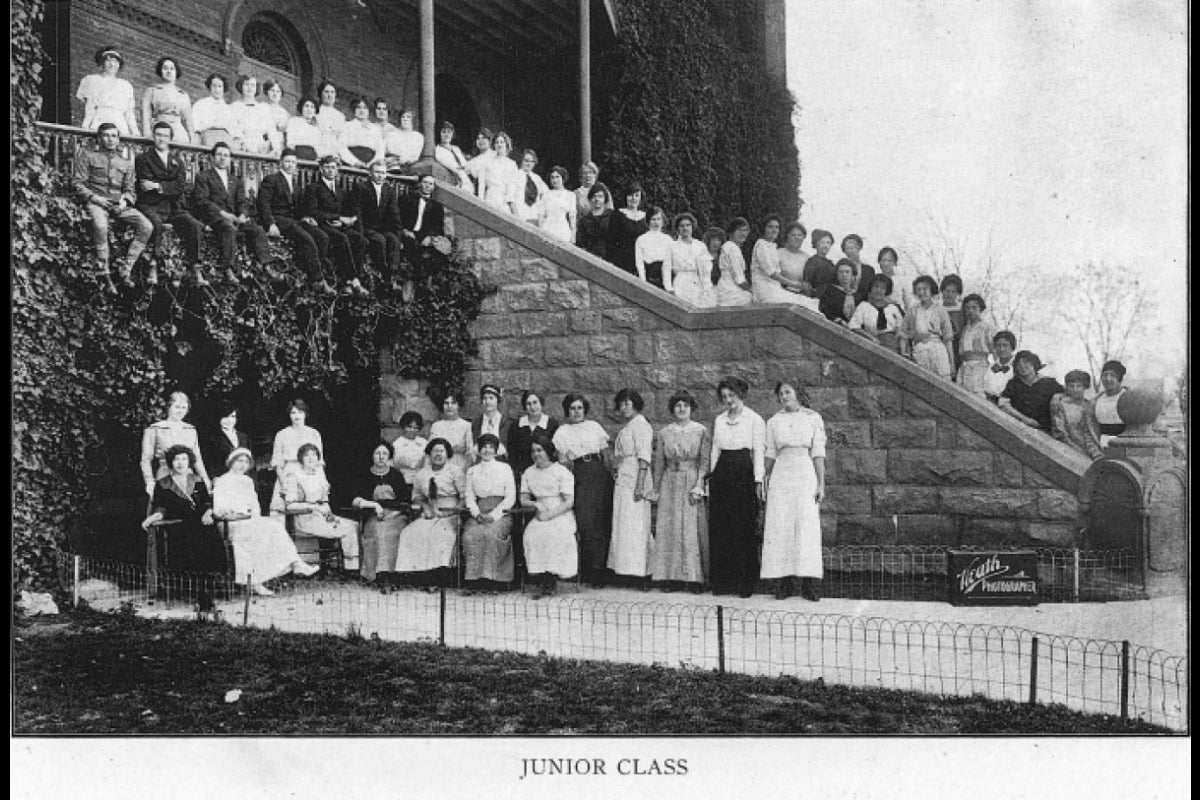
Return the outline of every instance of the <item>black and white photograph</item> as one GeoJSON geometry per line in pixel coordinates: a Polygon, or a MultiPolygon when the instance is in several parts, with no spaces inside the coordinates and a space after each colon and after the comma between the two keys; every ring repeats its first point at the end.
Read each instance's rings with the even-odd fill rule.
{"type": "Polygon", "coordinates": [[[177,798],[508,796],[738,797],[765,792],[855,798],[1027,795],[1176,797],[1190,793],[1190,6],[1178,0],[84,0],[10,0],[10,191],[13,611],[10,755],[14,798],[121,797],[151,792],[177,798]]]}

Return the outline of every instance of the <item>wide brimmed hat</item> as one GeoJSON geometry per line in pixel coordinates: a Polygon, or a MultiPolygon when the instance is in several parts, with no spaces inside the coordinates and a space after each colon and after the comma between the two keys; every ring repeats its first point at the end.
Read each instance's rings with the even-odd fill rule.
{"type": "Polygon", "coordinates": [[[107,57],[112,56],[118,60],[122,68],[125,62],[123,56],[116,48],[110,47],[104,47],[97,51],[94,58],[95,62],[98,66],[102,66],[107,57]]]}
{"type": "Polygon", "coordinates": [[[225,463],[226,467],[230,467],[237,458],[244,456],[253,464],[253,456],[250,450],[244,447],[240,447],[233,450],[226,459],[225,463]]]}

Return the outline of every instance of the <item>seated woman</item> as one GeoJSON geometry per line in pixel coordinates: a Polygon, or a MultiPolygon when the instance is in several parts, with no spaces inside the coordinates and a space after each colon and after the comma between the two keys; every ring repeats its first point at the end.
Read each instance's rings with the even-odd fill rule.
{"type": "Polygon", "coordinates": [[[1064,393],[1065,389],[1055,379],[1039,376],[1038,371],[1043,367],[1039,357],[1030,351],[1022,350],[1013,357],[1016,376],[1011,379],[1000,397],[998,405],[1001,410],[1025,424],[1048,433],[1052,430],[1051,401],[1054,395],[1064,393]]]}
{"type": "Polygon", "coordinates": [[[465,476],[462,470],[450,461],[452,450],[450,443],[442,438],[433,438],[425,449],[430,463],[419,471],[413,489],[413,503],[421,507],[421,516],[409,523],[400,539],[394,571],[404,574],[410,582],[422,584],[448,585],[450,571],[457,563],[456,545],[459,528],[459,517],[465,495],[465,476]]]}
{"type": "Polygon", "coordinates": [[[1065,394],[1056,395],[1051,399],[1052,431],[1055,438],[1073,447],[1095,461],[1104,457],[1100,441],[1100,429],[1095,417],[1094,402],[1085,398],[1084,393],[1090,386],[1091,378],[1085,371],[1073,370],[1065,376],[1065,394]]]}
{"type": "Polygon", "coordinates": [[[331,154],[325,151],[323,134],[317,119],[317,103],[312,97],[302,97],[296,105],[298,116],[289,118],[285,131],[286,146],[294,150],[298,158],[305,161],[315,161],[322,156],[331,154]]]}
{"type": "Polygon", "coordinates": [[[504,513],[516,504],[516,487],[512,469],[506,464],[495,459],[501,442],[497,436],[488,433],[480,436],[475,445],[481,460],[467,471],[465,504],[470,515],[463,529],[463,544],[465,563],[465,584],[468,590],[481,590],[488,591],[507,587],[512,582],[514,569],[513,546],[511,539],[512,519],[504,513]]]}
{"type": "Polygon", "coordinates": [[[820,229],[813,229],[811,236],[811,240],[816,251],[806,262],[802,274],[802,291],[809,296],[819,300],[828,286],[836,282],[836,268],[834,264],[827,256],[833,245],[834,239],[831,232],[820,229]]]}
{"type": "Polygon", "coordinates": [[[742,246],[748,237],[750,230],[749,222],[745,218],[735,217],[729,224],[727,228],[729,240],[722,245],[718,261],[720,277],[716,286],[717,306],[740,306],[749,304],[752,300],[749,284],[746,277],[746,267],[742,246]]]}
{"type": "Polygon", "coordinates": [[[520,496],[522,504],[536,509],[535,517],[526,524],[524,535],[524,549],[528,575],[531,580],[539,580],[541,585],[535,599],[554,594],[557,579],[568,579],[577,575],[579,558],[574,511],[574,477],[570,471],[556,462],[556,448],[548,437],[539,434],[534,437],[531,447],[533,463],[522,475],[520,496]]]}
{"type": "Polygon", "coordinates": [[[826,287],[821,296],[819,310],[830,321],[844,325],[848,323],[857,306],[854,266],[850,260],[843,258],[836,264],[836,282],[826,287]]]}
{"type": "Polygon", "coordinates": [[[347,166],[365,169],[374,161],[383,156],[384,149],[383,138],[379,126],[369,120],[370,110],[366,99],[355,99],[351,106],[353,118],[342,127],[340,137],[339,158],[347,166]]]}
{"type": "Polygon", "coordinates": [[[415,129],[415,112],[410,109],[402,109],[399,118],[399,127],[388,132],[383,143],[388,169],[394,171],[407,169],[420,159],[424,146],[424,135],[415,129]]]}
{"type": "MultiPolygon", "coordinates": [[[[670,258],[663,264],[663,288],[672,292],[680,299],[702,308],[715,306],[716,297],[711,278],[714,262],[707,245],[693,238],[696,222],[695,218],[691,213],[685,212],[678,215],[675,220],[676,237],[671,243],[669,252],[670,258]]],[[[720,229],[712,229],[720,234],[722,240],[724,235],[720,229]]]]}
{"type": "Polygon", "coordinates": [[[799,280],[794,281],[782,272],[781,265],[781,250],[777,243],[781,226],[781,217],[773,214],[767,217],[763,224],[763,235],[755,242],[751,259],[751,288],[754,301],[760,303],[796,303],[798,299],[799,280]]]}
{"type": "Polygon", "coordinates": [[[442,122],[438,130],[439,141],[435,148],[434,158],[449,170],[456,177],[457,185],[467,191],[473,191],[473,182],[467,170],[467,164],[468,160],[459,147],[453,143],[455,132],[455,126],[448,120],[442,122]]]}
{"type": "Polygon", "coordinates": [[[362,531],[362,576],[365,581],[374,582],[386,588],[392,581],[385,579],[385,573],[391,575],[396,559],[399,541],[407,523],[407,516],[411,503],[411,486],[400,471],[392,465],[395,455],[394,447],[382,439],[373,447],[371,467],[359,477],[351,505],[366,513],[362,531]]]}
{"type": "Polygon", "coordinates": [[[872,280],[869,288],[867,300],[859,303],[847,324],[849,329],[861,334],[894,352],[899,353],[899,341],[898,332],[903,320],[904,313],[899,306],[890,300],[894,286],[891,278],[883,274],[878,274],[872,280]]]}
{"type": "Polygon", "coordinates": [[[225,462],[228,470],[214,481],[214,516],[228,518],[229,536],[232,545],[235,565],[235,582],[244,584],[248,581],[253,594],[266,596],[274,593],[264,585],[266,581],[291,573],[307,577],[319,571],[319,567],[306,564],[300,557],[283,524],[262,514],[253,482],[247,473],[252,463],[252,453],[246,448],[237,448],[231,452],[225,462]]]}
{"type": "Polygon", "coordinates": [[[671,290],[671,285],[664,283],[664,264],[670,269],[672,238],[664,232],[665,214],[662,208],[652,204],[647,211],[648,230],[636,239],[634,247],[634,263],[639,278],[661,289],[671,290]]]}
{"type": "Polygon", "coordinates": [[[292,511],[308,509],[311,513],[295,516],[294,531],[297,537],[302,536],[340,540],[344,559],[343,568],[349,571],[357,571],[359,567],[358,525],[355,521],[334,515],[330,507],[329,498],[330,485],[326,477],[318,447],[313,444],[305,444],[298,449],[299,468],[291,472],[285,494],[287,510],[292,511]]]}
{"type": "MultiPolygon", "coordinates": [[[[226,564],[224,547],[213,525],[211,498],[206,485],[193,471],[197,462],[195,451],[184,445],[173,445],[164,453],[164,462],[170,471],[155,482],[151,502],[152,513],[141,524],[147,530],[156,523],[166,520],[176,521],[180,524],[171,526],[169,534],[169,560],[165,565],[168,569],[196,573],[219,573],[224,571],[226,564]]],[[[214,576],[210,574],[198,578],[198,600],[203,607],[206,602],[210,603],[214,576]]]]}

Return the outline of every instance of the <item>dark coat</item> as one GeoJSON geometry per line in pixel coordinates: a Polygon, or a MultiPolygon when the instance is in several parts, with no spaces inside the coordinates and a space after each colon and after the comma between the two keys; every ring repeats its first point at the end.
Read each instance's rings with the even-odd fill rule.
{"type": "Polygon", "coordinates": [[[335,191],[330,191],[323,180],[319,178],[306,187],[301,197],[300,205],[302,216],[311,217],[319,223],[324,224],[336,220],[342,216],[353,216],[348,210],[347,192],[339,185],[335,184],[335,191]]]}
{"type": "Polygon", "coordinates": [[[374,185],[368,181],[357,186],[350,195],[348,202],[351,215],[358,217],[357,226],[360,232],[378,231],[386,233],[399,233],[401,229],[401,218],[396,187],[389,182],[383,183],[379,201],[377,204],[374,185]]]}
{"type": "Polygon", "coordinates": [[[419,198],[416,194],[403,197],[399,202],[400,221],[404,229],[413,232],[417,242],[421,242],[428,236],[444,236],[444,207],[438,202],[432,199],[426,200],[426,206],[420,230],[415,229],[418,213],[418,204],[419,198]]]}
{"type": "MultiPolygon", "coordinates": [[[[211,479],[228,471],[226,460],[235,448],[226,436],[219,430],[202,442],[204,450],[204,461],[211,479]]],[[[237,430],[237,448],[251,449],[249,435],[237,430]]],[[[247,474],[254,478],[254,466],[252,462],[250,470],[247,474]]]]}
{"type": "MultiPolygon", "coordinates": [[[[533,436],[533,430],[528,427],[522,427],[517,422],[513,422],[510,427],[506,444],[508,451],[508,460],[516,475],[519,489],[520,477],[532,464],[531,447],[533,436]]],[[[547,425],[544,434],[551,440],[559,426],[559,422],[554,418],[546,415],[547,425]]],[[[543,433],[539,427],[538,432],[543,433]]]]}
{"type": "Polygon", "coordinates": [[[136,207],[139,211],[152,213],[166,220],[183,209],[183,202],[187,187],[187,168],[181,156],[176,151],[169,151],[166,165],[154,151],[150,150],[135,156],[135,173],[137,181],[146,180],[160,183],[160,189],[146,191],[138,188],[136,207]]]}
{"type": "Polygon", "coordinates": [[[294,176],[293,181],[296,186],[296,192],[290,191],[284,175],[277,172],[267,176],[260,184],[257,200],[259,219],[264,228],[276,224],[276,218],[296,219],[303,215],[299,213],[299,198],[302,193],[298,176],[294,176]]]}
{"type": "Polygon", "coordinates": [[[180,520],[179,524],[163,527],[166,545],[165,562],[169,569],[193,572],[223,572],[226,565],[226,556],[223,543],[215,527],[202,525],[203,514],[212,507],[212,499],[204,483],[193,474],[188,477],[188,491],[181,490],[170,475],[165,476],[156,483],[152,500],[153,511],[162,514],[165,520],[180,520]]]}
{"type": "Polygon", "coordinates": [[[230,170],[228,175],[229,189],[227,190],[216,170],[211,167],[200,172],[196,179],[193,195],[193,211],[196,218],[208,224],[220,221],[222,210],[238,216],[249,213],[249,205],[244,181],[230,170]]]}
{"type": "MultiPolygon", "coordinates": [[[[503,444],[507,452],[510,433],[515,421],[501,413],[498,437],[501,443],[503,444]]],[[[471,423],[472,441],[477,443],[479,438],[482,434],[482,416],[474,418],[471,423]]],[[[497,459],[503,461],[508,461],[507,457],[497,459]]]]}

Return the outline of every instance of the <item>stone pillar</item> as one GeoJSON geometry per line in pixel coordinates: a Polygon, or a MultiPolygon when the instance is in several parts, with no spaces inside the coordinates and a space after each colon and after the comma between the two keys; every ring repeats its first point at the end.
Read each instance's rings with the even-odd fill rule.
{"type": "Polygon", "coordinates": [[[590,0],[579,0],[579,16],[580,100],[580,133],[581,163],[592,160],[590,73],[590,0]]]}
{"type": "Polygon", "coordinates": [[[421,84],[421,106],[422,130],[425,141],[421,161],[433,160],[436,137],[435,77],[434,42],[434,0],[420,0],[419,14],[420,24],[421,84]]]}

